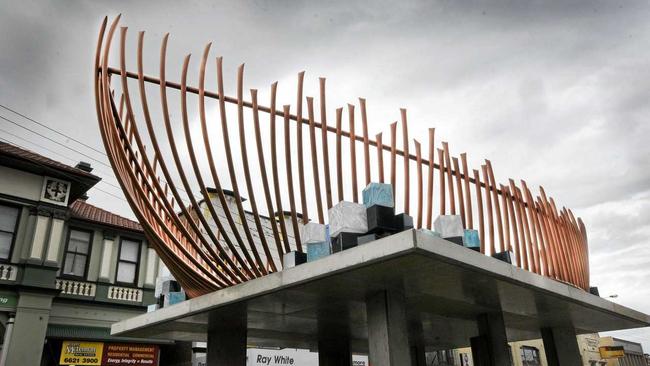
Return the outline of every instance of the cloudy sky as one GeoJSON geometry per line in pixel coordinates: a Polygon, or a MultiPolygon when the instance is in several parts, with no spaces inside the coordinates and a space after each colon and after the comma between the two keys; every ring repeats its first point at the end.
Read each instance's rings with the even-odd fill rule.
{"type": "MultiPolygon", "coordinates": [[[[412,135],[425,136],[427,127],[435,127],[438,138],[450,141],[453,151],[466,151],[475,167],[484,156],[494,163],[498,182],[511,177],[526,179],[530,186],[543,185],[560,204],[572,208],[586,223],[590,242],[592,285],[598,286],[602,295],[619,295],[612,301],[650,313],[650,77],[650,5],[645,1],[528,1],[453,1],[297,2],[293,1],[183,2],[48,1],[0,1],[0,6],[0,106],[0,138],[65,162],[90,161],[104,181],[89,193],[92,203],[132,217],[103,154],[98,131],[92,91],[92,62],[97,33],[102,17],[123,14],[123,24],[129,26],[132,45],[138,30],[146,30],[145,68],[156,75],[157,52],[162,35],[170,31],[169,75],[178,75],[183,55],[194,53],[193,68],[206,42],[213,42],[213,55],[224,55],[226,72],[231,74],[239,63],[246,62],[246,86],[267,90],[272,81],[280,80],[280,103],[292,102],[296,73],[306,69],[306,94],[316,94],[318,76],[328,76],[328,101],[332,108],[367,97],[371,134],[387,130],[388,123],[399,118],[399,107],[408,108],[412,135]],[[59,132],[61,136],[8,110],[5,106],[59,132]],[[84,142],[85,147],[65,136],[84,142]]],[[[646,329],[618,333],[622,337],[643,343],[650,352],[650,331],[646,329]]]]}

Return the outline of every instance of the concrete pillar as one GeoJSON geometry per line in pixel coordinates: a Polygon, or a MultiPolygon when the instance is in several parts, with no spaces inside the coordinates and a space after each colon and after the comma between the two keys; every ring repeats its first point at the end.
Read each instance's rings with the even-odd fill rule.
{"type": "Polygon", "coordinates": [[[6,366],[7,353],[8,351],[10,341],[12,336],[15,319],[15,314],[11,313],[8,317],[6,324],[4,337],[3,342],[3,348],[1,352],[0,359],[0,366],[6,366]]]}
{"type": "Polygon", "coordinates": [[[103,241],[101,259],[99,273],[98,277],[100,281],[108,282],[112,282],[110,274],[111,272],[111,268],[115,266],[112,265],[112,258],[113,256],[115,243],[114,242],[115,235],[113,232],[105,231],[103,234],[103,241]]]}
{"type": "Polygon", "coordinates": [[[55,212],[53,217],[48,241],[46,254],[45,259],[45,264],[52,266],[58,266],[58,258],[61,247],[61,245],[64,240],[63,234],[65,214],[64,212],[60,213],[59,212],[55,212]]]}
{"type": "Polygon", "coordinates": [[[476,353],[482,363],[480,364],[475,361],[475,366],[511,366],[511,353],[509,348],[503,314],[499,312],[483,314],[478,317],[479,339],[472,341],[472,352],[475,353],[474,346],[476,346],[476,353]]]}
{"type": "Polygon", "coordinates": [[[42,350],[45,338],[52,300],[57,291],[52,291],[42,290],[38,292],[21,291],[19,297],[13,329],[6,351],[6,365],[39,366],[41,365],[42,350]]]}
{"type": "Polygon", "coordinates": [[[373,366],[398,366],[411,365],[411,360],[408,335],[408,329],[406,313],[405,300],[403,294],[399,292],[386,290],[369,295],[366,300],[366,307],[368,323],[369,361],[373,366]]]}
{"type": "Polygon", "coordinates": [[[214,311],[209,316],[206,366],[246,366],[247,336],[247,316],[245,306],[240,305],[224,307],[214,311]]]}
{"type": "Polygon", "coordinates": [[[36,214],[36,221],[35,223],[27,260],[30,263],[39,264],[43,264],[43,257],[47,236],[46,237],[49,224],[51,213],[50,211],[40,209],[36,209],[30,213],[32,214],[36,214]]]}
{"type": "Polygon", "coordinates": [[[424,334],[422,322],[418,316],[417,320],[412,322],[410,328],[411,338],[409,342],[410,346],[411,358],[412,366],[426,366],[426,353],[424,341],[424,334]]]}
{"type": "Polygon", "coordinates": [[[580,349],[578,345],[576,334],[574,329],[569,327],[563,327],[559,328],[542,328],[541,332],[547,360],[548,366],[581,365],[582,363],[580,349]]]}
{"type": "Polygon", "coordinates": [[[352,355],[350,341],[350,335],[348,319],[349,319],[349,314],[346,309],[342,309],[334,305],[332,308],[321,311],[318,316],[318,350],[319,366],[352,366],[352,355]]]}
{"type": "Polygon", "coordinates": [[[156,253],[154,249],[148,246],[147,251],[147,256],[146,269],[144,283],[144,287],[153,287],[155,284],[155,277],[156,271],[157,257],[156,253]]]}

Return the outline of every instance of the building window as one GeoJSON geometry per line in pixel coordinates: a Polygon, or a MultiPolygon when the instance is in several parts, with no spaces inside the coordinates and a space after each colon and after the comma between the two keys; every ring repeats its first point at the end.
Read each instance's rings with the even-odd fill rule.
{"type": "Polygon", "coordinates": [[[137,275],[139,264],[141,242],[128,239],[122,239],[120,245],[118,258],[117,275],[116,281],[120,283],[131,285],[135,285],[137,279],[137,275]]]}
{"type": "Polygon", "coordinates": [[[70,229],[65,254],[63,270],[63,275],[78,278],[85,278],[88,264],[88,260],[90,252],[92,239],[92,232],[78,229],[70,229]]]}
{"type": "Polygon", "coordinates": [[[521,346],[521,352],[522,366],[539,366],[541,365],[540,361],[539,350],[534,347],[525,346],[521,346]]]}
{"type": "Polygon", "coordinates": [[[0,260],[9,260],[11,255],[13,245],[15,237],[20,209],[17,207],[0,205],[0,260]]]}

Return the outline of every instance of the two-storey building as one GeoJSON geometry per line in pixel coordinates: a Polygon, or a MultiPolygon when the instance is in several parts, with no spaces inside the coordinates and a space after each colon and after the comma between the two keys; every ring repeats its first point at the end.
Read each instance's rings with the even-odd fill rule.
{"type": "Polygon", "coordinates": [[[129,347],[152,354],[157,365],[160,357],[159,352],[171,347],[166,343],[110,337],[110,324],[146,312],[147,305],[155,302],[154,289],[160,261],[153,249],[149,246],[140,224],[85,202],[86,192],[100,181],[87,163],[81,163],[72,167],[16,146],[0,142],[0,319],[1,365],[29,365],[104,364],[100,359],[95,363],[78,361],[74,351],[81,350],[98,353],[93,358],[102,358],[131,352],[129,347]]]}

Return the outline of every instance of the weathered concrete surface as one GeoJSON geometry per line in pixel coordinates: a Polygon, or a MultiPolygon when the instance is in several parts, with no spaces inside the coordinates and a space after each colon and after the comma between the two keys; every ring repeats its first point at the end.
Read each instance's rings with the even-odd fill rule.
{"type": "Polygon", "coordinates": [[[366,296],[377,291],[396,289],[404,292],[409,322],[420,322],[424,345],[429,349],[447,349],[469,345],[469,338],[479,335],[477,319],[480,314],[502,311],[509,341],[540,338],[540,328],[572,327],[578,333],[586,333],[649,326],[650,316],[606,300],[570,286],[515,267],[441,239],[412,230],[404,232],[305,264],[114,324],[111,333],[128,336],[205,341],[208,328],[208,314],[213,310],[236,302],[247,310],[248,344],[252,345],[317,349],[319,314],[334,313],[333,322],[349,326],[352,352],[368,352],[367,334],[366,296]]]}

